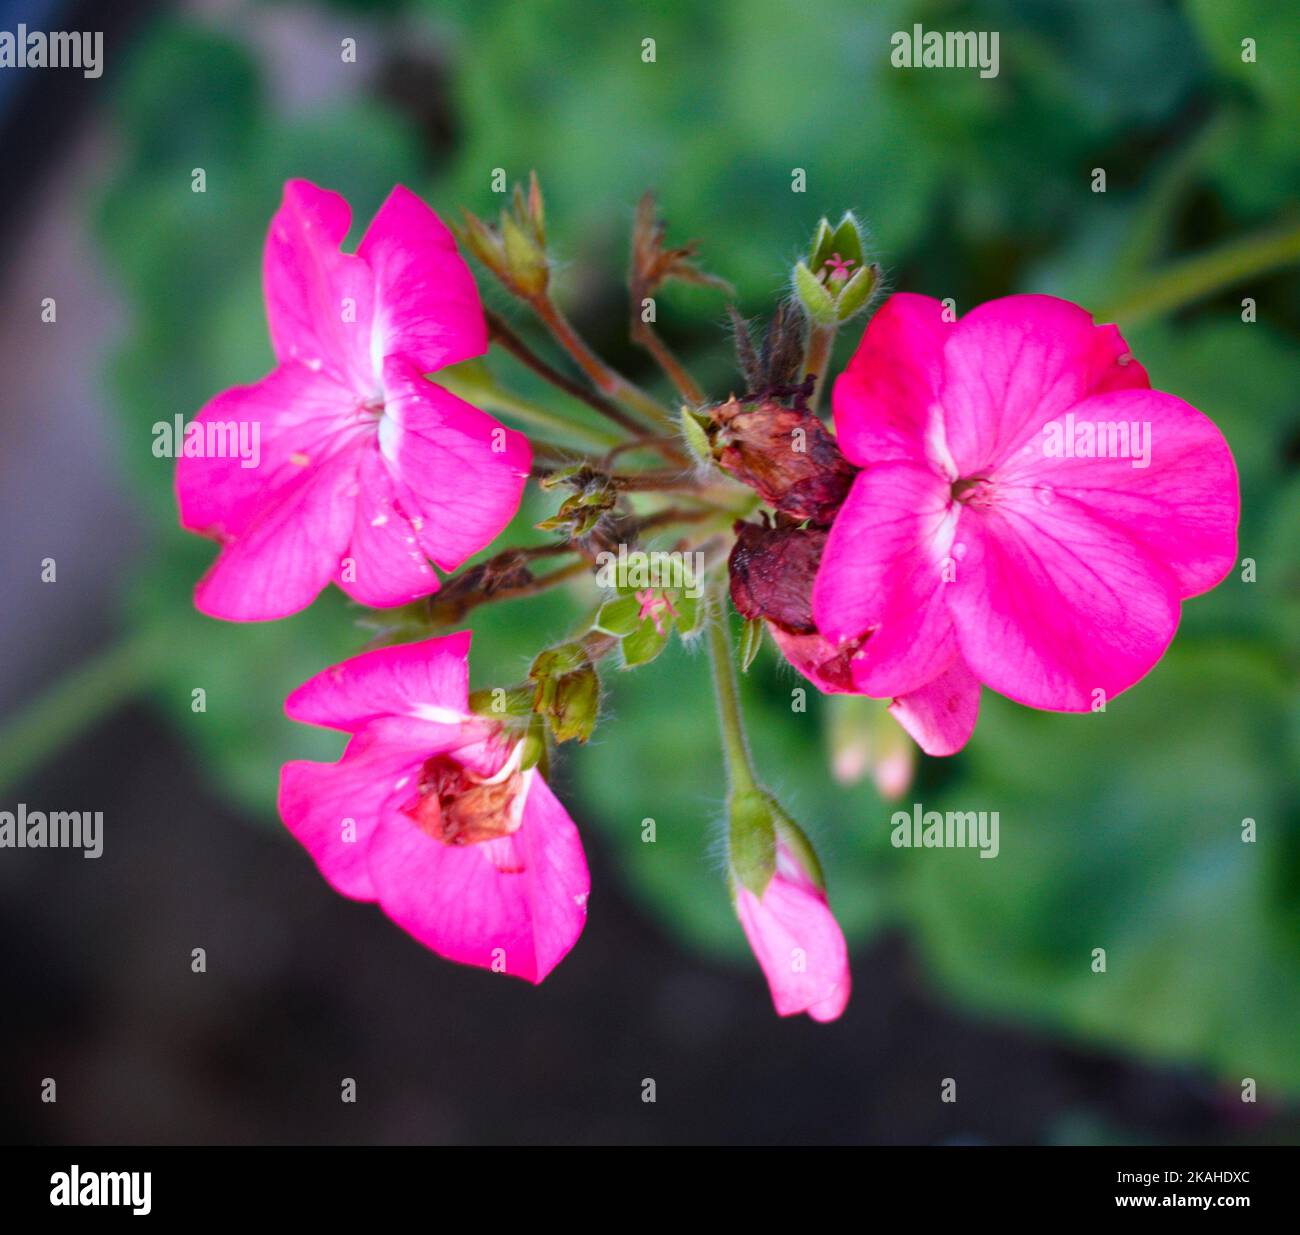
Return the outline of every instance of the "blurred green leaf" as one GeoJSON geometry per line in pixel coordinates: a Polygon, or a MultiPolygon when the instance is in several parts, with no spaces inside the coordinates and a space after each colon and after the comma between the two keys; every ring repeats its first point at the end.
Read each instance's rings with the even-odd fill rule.
{"type": "Polygon", "coordinates": [[[971,747],[972,777],[924,806],[938,810],[998,811],[1001,852],[989,861],[970,849],[901,850],[907,917],[945,987],[981,1010],[1009,1013],[1089,1041],[1210,1067],[1226,1078],[1257,1077],[1261,1085],[1300,1090],[1300,1060],[1294,1051],[1293,1027],[1300,1013],[1300,985],[1291,980],[1300,961],[1300,908],[1278,892],[1277,872],[1295,861],[1300,821],[1288,796],[1281,737],[1288,689],[1275,667],[1246,650],[1173,651],[1143,685],[1110,702],[1105,713],[1076,717],[1035,714],[985,695],[978,739],[971,747]],[[1257,821],[1258,842],[1242,843],[1242,820],[1257,821]],[[1092,972],[1092,950],[1106,949],[1107,972],[1092,972]]]}

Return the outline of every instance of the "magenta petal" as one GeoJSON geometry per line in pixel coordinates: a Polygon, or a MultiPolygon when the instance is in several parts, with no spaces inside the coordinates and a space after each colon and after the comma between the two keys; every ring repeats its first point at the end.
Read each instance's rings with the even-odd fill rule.
{"type": "Polygon", "coordinates": [[[1171,573],[1140,549],[1127,534],[1099,518],[1087,507],[1067,497],[1047,501],[1027,490],[1001,494],[993,507],[963,511],[954,548],[960,567],[947,595],[962,654],[981,682],[1025,705],[1052,710],[1086,711],[1134,684],[1154,666],[1172,639],[1179,617],[1178,589],[1171,573]]]}
{"type": "Polygon", "coordinates": [[[980,683],[959,655],[943,673],[918,689],[892,700],[889,711],[925,753],[934,756],[950,755],[960,750],[972,735],[978,718],[980,683]]]}
{"type": "Polygon", "coordinates": [[[400,355],[426,373],[484,353],[488,345],[486,323],[473,276],[458,251],[452,233],[431,208],[409,190],[400,185],[394,188],[375,216],[358,247],[357,255],[368,263],[374,274],[376,305],[376,355],[384,357],[400,355]]]}
{"type": "Polygon", "coordinates": [[[532,459],[527,439],[425,378],[408,362],[390,359],[385,366],[386,406],[380,429],[380,446],[403,490],[402,502],[428,555],[444,570],[452,570],[495,538],[517,511],[532,459]]]}
{"type": "Polygon", "coordinates": [[[177,458],[176,483],[181,525],[192,531],[223,538],[241,535],[259,514],[272,507],[294,488],[305,483],[322,462],[364,432],[355,419],[356,397],[331,376],[297,363],[287,363],[252,385],[232,388],[214,397],[192,421],[204,431],[203,455],[177,458]],[[241,435],[257,465],[246,467],[239,454],[241,435]],[[209,439],[219,449],[208,453],[209,439]]]}
{"type": "Polygon", "coordinates": [[[873,630],[862,655],[853,661],[854,682],[860,692],[881,698],[913,691],[943,671],[953,659],[956,647],[946,602],[944,577],[953,568],[948,559],[955,519],[950,509],[950,484],[927,467],[889,462],[860,472],[831,529],[813,589],[813,611],[818,630],[834,644],[873,630]]]}
{"type": "Polygon", "coordinates": [[[504,972],[538,984],[576,943],[585,922],[590,877],[576,828],[541,776],[533,772],[529,776],[522,823],[517,832],[493,841],[459,847],[445,845],[425,834],[407,817],[392,809],[385,812],[370,848],[370,873],[382,908],[397,924],[433,951],[452,960],[504,972]]]}
{"type": "Polygon", "coordinates": [[[384,608],[408,603],[438,590],[439,580],[429,564],[418,535],[398,495],[399,489],[390,472],[390,465],[376,447],[362,453],[359,469],[359,490],[349,554],[355,565],[350,577],[339,578],[339,586],[354,600],[369,607],[384,608]]]}
{"type": "Polygon", "coordinates": [[[413,780],[418,774],[421,756],[369,734],[352,739],[342,759],[335,765],[296,760],[282,766],[279,794],[279,813],[291,833],[304,845],[331,886],[345,896],[372,901],[377,898],[369,873],[368,851],[382,810],[404,777],[413,780]]]}
{"type": "Polygon", "coordinates": [[[360,394],[378,393],[378,376],[372,354],[373,276],[369,266],[360,257],[339,251],[350,224],[350,207],[340,195],[302,180],[290,180],[285,186],[282,202],[271,222],[264,253],[263,280],[272,343],[279,362],[297,360],[313,369],[323,369],[360,394]]]}
{"type": "Polygon", "coordinates": [[[226,542],[216,562],[195,588],[195,605],[206,615],[236,621],[270,620],[287,616],[308,606],[333,576],[352,529],[357,490],[357,449],[349,446],[313,470],[247,526],[241,534],[226,542]]]}
{"type": "Polygon", "coordinates": [[[769,622],[767,628],[781,653],[792,666],[825,694],[854,693],[847,673],[836,674],[843,662],[837,657],[835,647],[819,633],[795,634],[784,630],[776,624],[769,622]]]}
{"type": "Polygon", "coordinates": [[[891,295],[873,316],[854,355],[833,387],[834,420],[838,444],[847,458],[861,466],[888,461],[921,461],[936,444],[932,436],[937,425],[939,389],[943,378],[943,346],[953,329],[953,323],[944,321],[941,301],[907,292],[891,295]]]}
{"type": "Polygon", "coordinates": [[[783,845],[778,842],[777,869],[760,899],[744,886],[737,887],[735,908],[750,945],[766,977],[777,1013],[782,1016],[806,1013],[814,1020],[825,1022],[840,1017],[852,992],[847,947],[841,930],[828,905],[825,893],[795,867],[783,845]]]}
{"type": "Polygon", "coordinates": [[[1132,356],[1127,343],[1114,323],[1095,326],[1086,382],[1088,394],[1092,395],[1125,389],[1150,389],[1148,371],[1132,356]]]}
{"type": "Polygon", "coordinates": [[[1122,427],[1126,436],[1116,439],[1122,449],[1127,442],[1130,456],[1138,454],[1137,438],[1146,439],[1146,466],[1136,457],[1049,457],[1044,454],[1046,435],[1041,434],[997,472],[998,490],[1080,503],[1096,518],[1119,528],[1175,575],[1182,599],[1200,594],[1218,583],[1236,562],[1239,489],[1234,460],[1221,432],[1206,416],[1173,395],[1147,389],[1126,389],[1094,396],[1074,406],[1058,424],[1076,437],[1088,430],[1107,442],[1122,427]]]}
{"type": "Polygon", "coordinates": [[[465,631],[413,643],[390,646],[358,655],[322,671],[291,693],[285,703],[286,715],[300,722],[354,732],[381,716],[402,716],[442,721],[468,712],[468,654],[472,633],[465,631]]]}
{"type": "Polygon", "coordinates": [[[1119,363],[1128,350],[1114,326],[1095,327],[1087,310],[1049,295],[1016,295],[981,304],[961,319],[945,344],[942,401],[947,445],[961,477],[981,476],[1017,452],[1049,419],[1062,415],[1096,388],[1111,388],[1121,382],[1146,383],[1140,366],[1130,369],[1119,363]]]}

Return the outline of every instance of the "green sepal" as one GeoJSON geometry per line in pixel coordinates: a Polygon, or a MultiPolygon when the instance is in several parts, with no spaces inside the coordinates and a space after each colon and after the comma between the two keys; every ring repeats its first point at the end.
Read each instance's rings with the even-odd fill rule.
{"type": "Polygon", "coordinates": [[[506,272],[506,277],[525,296],[537,295],[544,291],[548,282],[548,268],[545,254],[514,220],[509,214],[503,214],[501,224],[506,272]]]}
{"type": "Polygon", "coordinates": [[[470,693],[468,703],[470,711],[477,715],[488,717],[522,717],[530,715],[533,710],[533,689],[525,685],[506,688],[484,688],[470,693]],[[496,706],[499,701],[502,706],[496,706]]]}
{"type": "Polygon", "coordinates": [[[733,792],[729,805],[728,855],[730,873],[733,879],[761,899],[775,871],[776,849],[776,830],[772,815],[772,799],[761,789],[748,789],[733,792]]]}
{"type": "Polygon", "coordinates": [[[835,298],[827,288],[809,269],[802,261],[795,266],[794,273],[795,290],[799,299],[813,322],[820,325],[832,324],[836,319],[835,298]]]}
{"type": "Polygon", "coordinates": [[[868,304],[878,285],[880,270],[878,265],[874,263],[869,266],[863,267],[850,277],[840,289],[835,302],[837,319],[841,322],[848,320],[868,304]]]}
{"type": "Polygon", "coordinates": [[[809,255],[808,266],[813,271],[820,271],[834,250],[834,241],[835,231],[831,227],[828,220],[824,217],[820,220],[809,255]]]}
{"type": "MultiPolygon", "coordinates": [[[[850,212],[846,212],[834,231],[828,256],[837,252],[841,259],[852,262],[855,267],[862,269],[864,254],[860,226],[855,216],[850,212]]],[[[813,264],[813,271],[819,271],[819,265],[813,264]]]]}
{"type": "Polygon", "coordinates": [[[765,629],[765,623],[760,619],[746,619],[742,628],[739,650],[740,666],[742,673],[747,673],[762,646],[765,629]]]}
{"type": "Polygon", "coordinates": [[[683,440],[692,459],[699,467],[712,467],[713,461],[712,447],[703,421],[684,404],[679,411],[679,421],[683,440]]]}

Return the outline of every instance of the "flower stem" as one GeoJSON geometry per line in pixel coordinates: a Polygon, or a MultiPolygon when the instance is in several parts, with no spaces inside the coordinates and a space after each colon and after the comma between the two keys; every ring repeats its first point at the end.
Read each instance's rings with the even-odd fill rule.
{"type": "Polygon", "coordinates": [[[679,492],[692,491],[707,487],[708,481],[703,481],[689,473],[684,473],[674,470],[662,470],[611,476],[610,480],[617,489],[628,492],[679,492]]]}
{"type": "Polygon", "coordinates": [[[634,317],[632,337],[650,352],[662,370],[685,400],[697,408],[707,402],[706,395],[682,364],[650,325],[641,321],[639,317],[634,317]]]}
{"type": "Polygon", "coordinates": [[[835,324],[821,325],[814,325],[810,328],[809,341],[804,366],[804,372],[814,374],[815,380],[813,392],[809,400],[809,408],[815,414],[818,408],[837,328],[835,324]]]}
{"type": "MultiPolygon", "coordinates": [[[[462,621],[467,613],[484,604],[536,595],[592,571],[591,565],[584,557],[541,575],[534,575],[526,569],[528,561],[580,551],[574,546],[559,543],[555,545],[503,551],[484,564],[488,571],[496,570],[501,577],[489,586],[480,586],[475,590],[462,593],[453,592],[451,586],[429,598],[427,613],[430,623],[436,627],[451,625],[462,621]]],[[[482,581],[485,576],[480,574],[477,581],[482,581]]]]}
{"type": "Polygon", "coordinates": [[[1300,221],[1293,220],[1235,240],[1214,250],[1178,261],[1147,277],[1135,288],[1101,308],[1095,315],[1098,321],[1115,322],[1128,327],[1152,317],[1164,314],[1256,275],[1300,260],[1300,221]]]}
{"type": "Polygon", "coordinates": [[[451,370],[438,373],[438,383],[459,397],[487,411],[509,417],[540,430],[561,440],[581,441],[584,447],[605,452],[623,440],[612,432],[577,422],[503,389],[494,383],[489,386],[479,381],[462,381],[451,370]]]}
{"type": "Polygon", "coordinates": [[[544,291],[530,301],[535,311],[554,337],[601,393],[633,409],[650,421],[655,427],[670,434],[676,434],[676,425],[672,418],[652,397],[604,363],[588,346],[555,303],[544,291]]]}
{"type": "Polygon", "coordinates": [[[583,402],[601,415],[611,420],[625,430],[639,437],[644,435],[644,426],[613,403],[557,370],[530,348],[497,313],[487,310],[486,317],[492,339],[538,376],[568,395],[583,402]]]}
{"type": "Polygon", "coordinates": [[[690,524],[704,522],[717,517],[718,512],[714,508],[708,507],[685,509],[675,506],[671,506],[643,517],[634,525],[637,534],[663,527],[678,524],[690,524]]]}
{"type": "Polygon", "coordinates": [[[739,700],[738,687],[728,629],[728,612],[725,599],[719,598],[716,608],[708,623],[708,637],[723,748],[731,792],[735,794],[756,793],[759,788],[754,772],[744,728],[739,700]]]}

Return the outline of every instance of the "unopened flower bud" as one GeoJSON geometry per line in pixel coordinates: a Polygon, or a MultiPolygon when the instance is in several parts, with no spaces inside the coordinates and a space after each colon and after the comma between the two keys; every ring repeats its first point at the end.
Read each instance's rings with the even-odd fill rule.
{"type": "Polygon", "coordinates": [[[814,1021],[836,1020],[848,1002],[851,986],[846,945],[843,934],[828,905],[820,866],[808,839],[770,794],[756,787],[734,789],[730,802],[729,857],[736,912],[752,949],[768,981],[775,1008],[781,1016],[807,1013],[814,1021]]]}
{"type": "Polygon", "coordinates": [[[516,184],[510,207],[502,210],[498,227],[494,228],[465,210],[465,224],[459,236],[467,249],[512,292],[525,299],[533,299],[546,291],[549,279],[549,266],[546,250],[543,200],[537,178],[533,172],[527,194],[516,184]]]}
{"type": "Polygon", "coordinates": [[[814,324],[820,326],[836,326],[852,317],[868,304],[879,283],[879,266],[866,263],[860,225],[851,213],[846,213],[834,229],[824,217],[820,222],[807,259],[796,264],[792,275],[796,294],[814,324]]]}
{"type": "Polygon", "coordinates": [[[580,644],[565,644],[542,652],[534,661],[528,676],[536,684],[533,702],[533,710],[547,719],[556,742],[564,742],[575,738],[580,742],[586,743],[594,729],[599,708],[599,679],[585,649],[580,644]]]}
{"type": "Polygon", "coordinates": [[[803,407],[787,407],[773,398],[747,404],[734,398],[710,410],[718,431],[713,444],[721,447],[717,460],[722,469],[757,491],[763,500],[778,510],[797,519],[828,527],[847,494],[856,470],[842,455],[835,440],[818,418],[803,407]]]}

